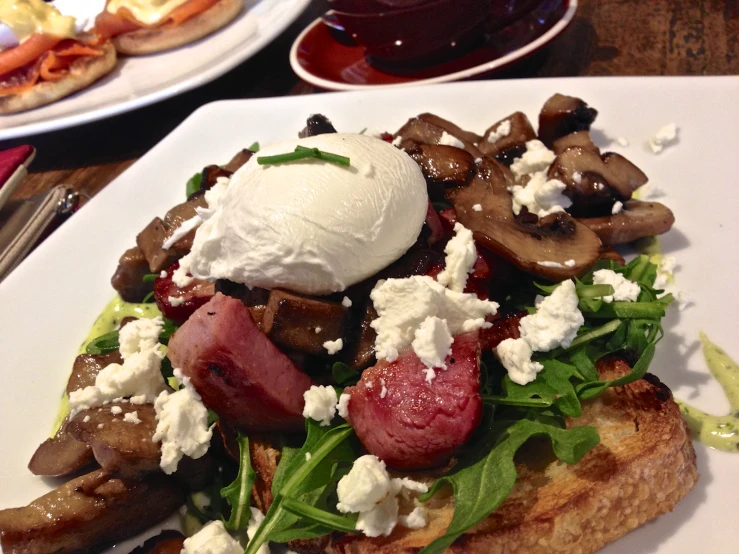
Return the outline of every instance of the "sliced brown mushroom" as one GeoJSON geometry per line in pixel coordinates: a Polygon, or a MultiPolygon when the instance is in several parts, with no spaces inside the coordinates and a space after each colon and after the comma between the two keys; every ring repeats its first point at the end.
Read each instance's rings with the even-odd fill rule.
{"type": "Polygon", "coordinates": [[[348,323],[348,309],[339,303],[301,296],[281,290],[276,289],[271,291],[262,320],[262,330],[275,343],[285,348],[316,355],[326,355],[328,351],[322,346],[325,341],[346,340],[346,331],[348,323]]]}
{"type": "Polygon", "coordinates": [[[478,142],[477,146],[485,155],[494,156],[495,159],[507,166],[510,166],[514,159],[521,156],[526,150],[526,142],[537,138],[536,134],[527,116],[521,112],[516,112],[494,124],[484,133],[483,139],[478,142]],[[506,121],[510,122],[510,131],[507,135],[490,142],[491,135],[493,135],[501,123],[506,121]]]}
{"type": "MultiPolygon", "coordinates": [[[[482,152],[475,145],[475,141],[466,140],[463,135],[457,135],[444,128],[429,121],[431,114],[421,114],[428,119],[421,119],[421,116],[415,118],[411,118],[394,136],[396,138],[400,137],[402,141],[412,140],[422,144],[437,145],[441,144],[441,140],[444,133],[451,135],[462,143],[462,149],[465,150],[475,158],[479,158],[483,156],[482,152]]],[[[405,144],[401,142],[401,146],[405,148],[405,144]]],[[[448,124],[457,129],[455,125],[448,124]]]]}
{"type": "Polygon", "coordinates": [[[630,200],[624,203],[623,209],[618,214],[600,217],[581,218],[577,220],[596,234],[605,245],[623,244],[631,242],[640,238],[656,236],[666,232],[673,226],[675,219],[670,209],[660,203],[630,200]]]}
{"type": "Polygon", "coordinates": [[[593,152],[600,156],[601,153],[599,148],[594,143],[588,130],[584,130],[568,134],[554,141],[552,150],[558,155],[565,151],[567,149],[573,147],[580,147],[593,152]]]}
{"type": "Polygon", "coordinates": [[[150,538],[143,544],[134,549],[130,554],[180,554],[184,547],[185,538],[180,532],[173,530],[166,530],[159,534],[150,538]]]}
{"type": "Polygon", "coordinates": [[[591,108],[581,99],[560,94],[555,94],[546,101],[539,115],[539,127],[538,131],[539,139],[551,149],[556,139],[577,131],[589,130],[598,113],[595,109],[591,108]]]}
{"type": "Polygon", "coordinates": [[[152,291],[153,287],[152,283],[145,283],[143,280],[144,275],[150,273],[148,262],[143,252],[136,246],[125,251],[120,258],[115,272],[111,279],[111,284],[125,302],[141,302],[148,293],[152,291]]]}
{"type": "Polygon", "coordinates": [[[307,120],[306,127],[299,132],[299,138],[304,138],[324,134],[329,134],[337,132],[329,119],[325,116],[321,114],[312,114],[307,120]]]}
{"type": "Polygon", "coordinates": [[[604,215],[612,206],[615,200],[629,200],[634,191],[649,180],[640,169],[621,155],[609,152],[601,156],[594,152],[581,147],[570,147],[556,157],[548,172],[548,178],[561,180],[567,187],[564,193],[572,199],[573,205],[569,211],[577,216],[604,215]]]}
{"type": "Polygon", "coordinates": [[[432,200],[443,199],[443,188],[453,186],[462,186],[466,184],[474,173],[475,167],[474,157],[466,151],[452,146],[423,144],[411,140],[403,141],[403,146],[406,152],[419,166],[426,180],[429,194],[432,200]]]}
{"type": "Polygon", "coordinates": [[[67,394],[72,392],[95,384],[96,377],[103,368],[113,363],[123,363],[123,360],[118,350],[109,353],[96,355],[84,354],[78,355],[75,359],[73,366],[72,371],[68,380],[66,390],[67,394]]]}
{"type": "Polygon", "coordinates": [[[473,232],[476,240],[483,246],[504,257],[523,270],[553,280],[561,280],[573,277],[590,267],[598,257],[601,244],[596,235],[583,225],[562,214],[572,225],[572,233],[568,236],[547,233],[542,230],[538,232],[520,223],[513,214],[511,194],[507,191],[512,179],[506,168],[486,157],[478,166],[476,174],[468,186],[447,190],[447,197],[455,208],[457,220],[473,232]],[[478,203],[481,210],[472,209],[478,203]]]}
{"type": "Polygon", "coordinates": [[[377,335],[375,330],[370,325],[378,316],[371,301],[368,300],[361,319],[356,329],[353,330],[353,339],[350,344],[354,345],[347,358],[347,364],[354,369],[360,371],[374,364],[375,360],[375,343],[377,335]]]}
{"type": "Polygon", "coordinates": [[[234,155],[230,161],[225,165],[224,164],[223,169],[231,173],[234,173],[249,161],[249,159],[253,156],[255,152],[251,150],[247,149],[242,149],[234,155]]]}
{"type": "Polygon", "coordinates": [[[133,536],[163,520],[183,504],[184,494],[174,481],[162,475],[151,476],[144,480],[135,482],[113,478],[101,469],[72,480],[21,508],[0,510],[0,541],[5,554],[31,553],[38,554],[73,552],[95,552],[103,550],[102,546],[133,536]]]}
{"type": "Polygon", "coordinates": [[[46,440],[37,448],[28,465],[29,470],[34,474],[41,476],[58,477],[73,474],[86,467],[94,461],[92,450],[89,445],[76,439],[64,430],[64,424],[54,437],[46,440]]]}
{"type": "Polygon", "coordinates": [[[453,123],[434,114],[428,113],[423,113],[418,116],[418,118],[443,129],[448,133],[464,141],[472,143],[476,143],[480,141],[481,137],[475,133],[464,130],[453,123]]]}

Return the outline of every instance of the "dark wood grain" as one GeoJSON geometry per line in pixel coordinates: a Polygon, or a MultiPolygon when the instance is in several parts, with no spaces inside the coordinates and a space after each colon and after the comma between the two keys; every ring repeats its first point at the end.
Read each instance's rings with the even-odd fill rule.
{"type": "MultiPolygon", "coordinates": [[[[581,0],[576,18],[564,32],[538,54],[487,78],[510,78],[606,75],[710,75],[739,74],[739,2],[735,0],[581,0]]],[[[302,29],[326,10],[326,0],[315,0],[287,30],[257,55],[216,81],[172,99],[123,115],[71,129],[0,143],[0,149],[29,142],[39,150],[32,173],[16,193],[16,198],[25,198],[61,183],[69,184],[90,195],[95,194],[171,131],[193,111],[203,104],[220,99],[265,97],[318,92],[298,79],[289,67],[288,54],[291,44],[302,29]]]]}

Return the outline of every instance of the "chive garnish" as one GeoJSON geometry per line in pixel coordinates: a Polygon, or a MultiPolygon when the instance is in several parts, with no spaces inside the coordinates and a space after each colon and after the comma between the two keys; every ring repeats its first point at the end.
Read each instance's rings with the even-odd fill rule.
{"type": "Polygon", "coordinates": [[[262,156],[257,158],[258,165],[271,165],[289,162],[302,159],[314,158],[339,165],[350,166],[350,158],[348,157],[322,151],[316,148],[309,148],[301,146],[297,146],[294,152],[287,153],[270,156],[262,156]]]}

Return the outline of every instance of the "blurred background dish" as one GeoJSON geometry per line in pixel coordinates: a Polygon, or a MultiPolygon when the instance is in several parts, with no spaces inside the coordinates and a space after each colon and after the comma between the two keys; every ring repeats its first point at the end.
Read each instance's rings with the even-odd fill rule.
{"type": "Polygon", "coordinates": [[[574,17],[578,0],[330,0],[331,10],[310,25],[294,42],[290,58],[292,67],[301,78],[314,85],[328,90],[353,90],[369,87],[443,82],[469,78],[499,69],[536,51],[562,32],[574,17]]]}
{"type": "Polygon", "coordinates": [[[113,71],[88,89],[47,106],[19,114],[0,117],[0,140],[31,135],[79,125],[125,112],[172,97],[209,82],[224,74],[255,54],[275,38],[300,15],[311,0],[245,0],[243,11],[233,22],[211,35],[188,45],[155,55],[123,58],[113,71]]]}

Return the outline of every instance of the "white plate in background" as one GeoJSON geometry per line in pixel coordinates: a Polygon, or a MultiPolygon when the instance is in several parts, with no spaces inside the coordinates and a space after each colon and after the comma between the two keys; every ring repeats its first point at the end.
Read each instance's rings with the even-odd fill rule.
{"type": "Polygon", "coordinates": [[[18,114],[0,116],[0,140],[41,133],[78,125],[105,118],[148,105],[177,95],[207,83],[229,71],[255,54],[275,38],[300,15],[311,0],[245,0],[243,12],[227,26],[193,43],[168,51],[146,56],[120,56],[116,69],[96,83],[66,98],[43,107],[18,114]]]}
{"type": "MultiPolygon", "coordinates": [[[[226,162],[236,151],[257,140],[263,144],[296,136],[310,113],[326,113],[339,131],[358,132],[362,129],[395,131],[410,117],[431,111],[477,133],[511,112],[521,109],[535,122],[542,103],[555,92],[578,96],[600,111],[592,133],[600,145],[624,154],[642,169],[666,195],[661,200],[676,213],[676,227],[662,238],[663,252],[676,256],[680,266],[676,274],[677,284],[693,298],[694,305],[681,312],[671,309],[666,322],[667,337],[660,344],[650,370],[671,386],[677,396],[710,413],[727,414],[729,405],[718,384],[711,378],[698,347],[698,332],[703,331],[735,359],[739,359],[739,296],[736,292],[736,277],[739,273],[739,117],[739,78],[590,78],[471,82],[416,88],[221,102],[204,106],[112,183],[50,237],[0,285],[0,368],[3,386],[0,390],[0,508],[22,505],[49,490],[49,483],[30,474],[25,466],[39,443],[47,436],[76,351],[97,315],[115,293],[108,283],[121,253],[133,244],[137,233],[153,218],[183,200],[186,180],[206,164],[226,162]],[[673,121],[679,125],[679,140],[656,157],[647,149],[646,140],[662,126],[673,121]],[[608,137],[627,137],[630,147],[608,144],[608,137]]],[[[739,520],[739,455],[710,450],[696,443],[700,479],[696,488],[674,510],[603,549],[604,553],[634,552],[656,554],[736,554],[737,548],[733,530],[739,520]]]]}

